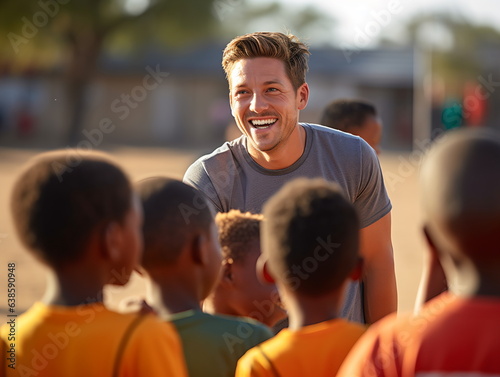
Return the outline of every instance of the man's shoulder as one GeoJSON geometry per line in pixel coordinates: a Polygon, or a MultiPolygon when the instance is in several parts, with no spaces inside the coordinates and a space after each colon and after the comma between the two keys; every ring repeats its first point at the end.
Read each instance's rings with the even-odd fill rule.
{"type": "Polygon", "coordinates": [[[352,142],[358,142],[362,139],[360,137],[343,131],[325,126],[319,124],[309,123],[299,123],[304,127],[308,128],[314,133],[320,135],[328,140],[341,141],[345,141],[349,140],[352,142]]]}
{"type": "MultiPolygon", "coordinates": [[[[244,135],[232,141],[227,142],[210,153],[202,156],[189,166],[184,175],[183,181],[200,189],[208,182],[212,182],[214,175],[227,174],[232,174],[240,168],[244,144],[244,135]]],[[[232,177],[222,177],[225,179],[230,179],[232,177]]]]}
{"type": "Polygon", "coordinates": [[[226,163],[235,159],[235,154],[239,153],[244,146],[244,136],[243,136],[223,144],[210,153],[203,155],[196,160],[191,166],[196,165],[205,166],[209,166],[209,167],[226,163]]]}
{"type": "Polygon", "coordinates": [[[361,150],[367,146],[363,139],[358,136],[342,131],[317,124],[307,123],[301,123],[302,126],[306,128],[312,136],[312,146],[314,151],[318,153],[328,153],[335,152],[336,155],[343,154],[359,154],[361,150]]]}
{"type": "Polygon", "coordinates": [[[305,123],[300,123],[306,130],[308,136],[311,136],[309,141],[307,142],[306,147],[309,151],[309,155],[314,155],[317,159],[326,161],[339,162],[331,166],[344,171],[351,171],[353,167],[359,167],[365,158],[376,160],[376,155],[370,146],[359,136],[317,124],[305,123]]]}

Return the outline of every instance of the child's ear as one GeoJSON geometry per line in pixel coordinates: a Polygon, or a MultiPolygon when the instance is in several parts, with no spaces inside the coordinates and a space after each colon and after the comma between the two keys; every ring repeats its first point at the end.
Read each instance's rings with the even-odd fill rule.
{"type": "Polygon", "coordinates": [[[231,257],[227,259],[222,262],[221,275],[219,282],[219,284],[226,285],[232,285],[234,280],[233,261],[231,257]]]}
{"type": "Polygon", "coordinates": [[[140,265],[138,265],[134,270],[138,275],[142,277],[146,277],[147,275],[147,273],[145,269],[140,265]]]}
{"type": "Polygon", "coordinates": [[[260,281],[265,284],[275,284],[275,280],[274,279],[269,271],[266,258],[261,254],[257,261],[256,267],[257,275],[260,281]]]}
{"type": "Polygon", "coordinates": [[[439,260],[439,253],[434,241],[431,235],[427,226],[423,226],[423,232],[425,237],[429,252],[430,252],[431,256],[432,259],[436,259],[439,260]]]}
{"type": "Polygon", "coordinates": [[[362,274],[363,270],[363,258],[361,257],[359,257],[357,262],[356,265],[352,271],[350,275],[350,279],[353,281],[357,281],[361,279],[362,274]]]}
{"type": "Polygon", "coordinates": [[[104,231],[104,238],[103,257],[113,262],[116,262],[120,260],[122,251],[124,237],[123,236],[123,230],[121,226],[116,222],[110,222],[106,227],[104,231]]]}
{"type": "MultiPolygon", "coordinates": [[[[434,241],[432,235],[427,226],[424,226],[423,231],[427,242],[430,255],[427,264],[424,268],[424,274],[421,280],[421,287],[424,291],[424,297],[420,297],[420,301],[426,302],[440,294],[448,290],[449,286],[447,278],[441,262],[439,250],[434,241]]],[[[421,302],[417,303],[421,305],[421,302]]]]}
{"type": "Polygon", "coordinates": [[[209,240],[206,235],[202,234],[197,234],[192,238],[191,243],[191,251],[192,259],[195,264],[201,265],[205,265],[209,263],[209,258],[210,258],[208,245],[207,244],[209,240]]]}

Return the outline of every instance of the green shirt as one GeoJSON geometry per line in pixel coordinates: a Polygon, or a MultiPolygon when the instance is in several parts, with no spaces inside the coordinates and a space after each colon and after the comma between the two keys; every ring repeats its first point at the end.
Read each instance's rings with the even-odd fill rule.
{"type": "Polygon", "coordinates": [[[168,318],[175,326],[181,338],[186,362],[190,377],[215,377],[234,376],[237,362],[242,355],[248,350],[273,336],[272,332],[264,325],[250,319],[218,315],[211,315],[200,311],[191,310],[174,314],[168,318]]]}

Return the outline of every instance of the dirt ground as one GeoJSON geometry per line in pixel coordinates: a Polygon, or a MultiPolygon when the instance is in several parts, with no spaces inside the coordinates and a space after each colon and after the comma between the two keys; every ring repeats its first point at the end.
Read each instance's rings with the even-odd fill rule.
{"type": "MultiPolygon", "coordinates": [[[[399,310],[412,310],[421,272],[425,247],[420,230],[421,217],[417,187],[420,154],[385,152],[380,157],[388,191],[393,204],[392,219],[392,235],[395,258],[399,303],[399,310]]],[[[22,165],[39,150],[0,148],[0,314],[7,314],[7,270],[9,262],[14,262],[16,271],[16,310],[18,314],[25,310],[35,301],[43,296],[45,285],[45,269],[27,253],[23,249],[14,233],[10,217],[9,198],[13,183],[22,165]]],[[[153,148],[135,148],[124,147],[108,150],[122,165],[134,180],[158,174],[181,178],[185,170],[199,154],[180,150],[153,148]]],[[[106,299],[109,305],[115,308],[123,308],[127,297],[144,297],[146,288],[144,279],[135,275],[131,282],[124,288],[111,288],[106,293],[106,299]]]]}

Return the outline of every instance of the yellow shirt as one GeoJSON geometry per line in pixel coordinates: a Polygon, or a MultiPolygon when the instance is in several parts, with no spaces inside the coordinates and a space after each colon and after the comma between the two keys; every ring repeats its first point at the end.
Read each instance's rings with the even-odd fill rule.
{"type": "Polygon", "coordinates": [[[60,377],[111,377],[115,368],[119,377],[149,376],[187,376],[186,368],[179,338],[172,325],[162,322],[153,315],[147,315],[141,318],[136,314],[121,314],[110,311],[101,304],[92,304],[73,307],[51,306],[36,302],[28,311],[14,320],[15,326],[13,331],[10,324],[4,324],[0,330],[2,342],[2,356],[0,375],[15,376],[60,377]],[[123,350],[121,358],[118,357],[121,346],[123,350]],[[123,339],[129,334],[127,342],[123,339]]]}
{"type": "Polygon", "coordinates": [[[365,330],[363,326],[340,319],[336,319],[307,326],[295,331],[284,329],[273,338],[251,349],[239,360],[236,371],[236,377],[279,377],[301,377],[310,376],[319,377],[335,375],[348,352],[365,330]]]}

